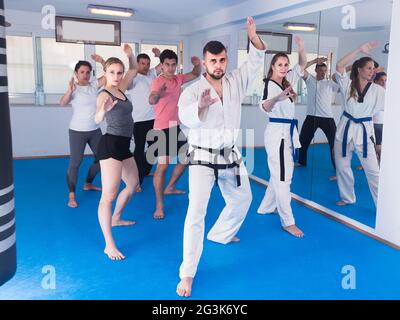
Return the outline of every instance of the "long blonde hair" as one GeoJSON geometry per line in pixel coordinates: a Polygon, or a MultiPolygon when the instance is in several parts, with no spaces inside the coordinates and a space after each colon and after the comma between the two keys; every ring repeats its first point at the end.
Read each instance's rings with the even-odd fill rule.
{"type": "Polygon", "coordinates": [[[110,65],[114,64],[118,64],[122,65],[123,69],[123,73],[125,71],[125,67],[124,64],[119,58],[115,57],[112,57],[108,58],[105,62],[104,67],[104,71],[106,71],[106,70],[110,65]]]}

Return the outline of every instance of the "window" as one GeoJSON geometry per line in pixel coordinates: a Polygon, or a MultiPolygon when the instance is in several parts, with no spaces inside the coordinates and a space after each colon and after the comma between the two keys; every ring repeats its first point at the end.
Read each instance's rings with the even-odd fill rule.
{"type": "MultiPolygon", "coordinates": [[[[264,61],[264,68],[259,68],[256,73],[255,78],[251,86],[246,93],[246,96],[250,96],[255,95],[262,98],[264,90],[264,84],[263,80],[265,77],[265,59],[264,61]]],[[[239,49],[238,52],[238,67],[240,67],[243,63],[247,61],[248,57],[247,49],[239,49]]]]}
{"type": "Polygon", "coordinates": [[[7,46],[7,64],[8,86],[9,94],[20,94],[33,93],[35,90],[34,63],[32,37],[12,36],[6,36],[7,46]]]}
{"type": "MultiPolygon", "coordinates": [[[[148,55],[151,59],[151,63],[150,67],[152,68],[159,64],[160,62],[159,58],[154,57],[154,55],[152,51],[153,48],[158,48],[161,52],[166,49],[169,49],[175,52],[178,56],[178,60],[179,60],[178,47],[177,45],[171,45],[151,44],[141,44],[140,53],[144,53],[148,55]]],[[[181,63],[181,61],[177,61],[179,68],[179,63],[181,63]]],[[[178,72],[178,67],[177,70],[178,72]]]]}
{"type": "Polygon", "coordinates": [[[84,60],[84,44],[73,44],[56,42],[54,38],[40,38],[40,46],[37,51],[41,53],[42,61],[41,59],[43,76],[43,90],[45,94],[61,94],[65,92],[67,88],[68,82],[73,75],[75,64],[80,60],[84,60]]]}
{"type": "MultiPolygon", "coordinates": [[[[104,60],[106,60],[111,57],[116,57],[120,59],[124,64],[125,65],[125,69],[126,71],[129,67],[129,62],[124,52],[123,51],[123,46],[122,44],[119,48],[118,46],[114,46],[96,45],[95,47],[95,51],[98,55],[102,56],[104,60]]],[[[97,78],[104,74],[103,69],[103,68],[100,64],[96,63],[96,76],[97,78]]],[[[137,43],[128,43],[132,48],[135,55],[136,57],[137,53],[137,49],[138,45],[137,43]]]]}

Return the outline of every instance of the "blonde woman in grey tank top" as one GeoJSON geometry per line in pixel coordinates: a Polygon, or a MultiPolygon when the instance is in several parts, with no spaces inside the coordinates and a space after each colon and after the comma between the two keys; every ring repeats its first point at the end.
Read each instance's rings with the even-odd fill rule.
{"type": "Polygon", "coordinates": [[[124,66],[121,60],[113,57],[108,59],[105,63],[104,67],[106,82],[104,89],[97,97],[97,108],[95,118],[95,123],[100,123],[105,117],[107,124],[106,134],[102,136],[99,145],[98,150],[100,162],[102,183],[102,194],[98,209],[98,217],[105,241],[105,246],[104,253],[112,260],[123,260],[125,257],[118,249],[113,238],[111,228],[114,226],[129,226],[136,222],[121,219],[122,212],[138,186],[139,182],[137,166],[133,157],[129,150],[130,141],[132,134],[133,124],[132,113],[132,105],[123,93],[127,90],[128,86],[136,75],[137,71],[136,61],[131,48],[128,44],[125,44],[123,49],[129,60],[129,69],[124,76],[124,66]],[[112,203],[116,199],[120,184],[122,178],[126,186],[119,194],[115,206],[114,212],[112,215],[112,203]]]}

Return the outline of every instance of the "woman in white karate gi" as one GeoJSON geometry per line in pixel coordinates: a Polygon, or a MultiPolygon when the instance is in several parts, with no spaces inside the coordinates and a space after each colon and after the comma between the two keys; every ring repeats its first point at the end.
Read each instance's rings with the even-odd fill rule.
{"type": "Polygon", "coordinates": [[[347,54],[337,62],[336,69],[336,79],[343,97],[344,105],[344,112],[339,122],[335,140],[335,145],[334,150],[338,185],[341,199],[336,204],[341,206],[356,203],[356,198],[354,188],[354,178],[351,166],[352,153],[356,152],[360,160],[365,172],[371,194],[376,205],[377,199],[379,176],[379,167],[374,144],[375,142],[372,118],[375,113],[384,108],[384,102],[385,90],[380,86],[372,82],[372,79],[375,74],[374,69],[374,60],[369,57],[363,57],[353,63],[350,78],[346,75],[345,66],[353,61],[359,53],[363,53],[368,54],[370,50],[377,46],[377,42],[368,42],[347,54]]]}
{"type": "Polygon", "coordinates": [[[269,115],[269,122],[265,130],[264,137],[265,146],[268,157],[268,165],[270,172],[270,177],[269,184],[264,197],[257,211],[260,214],[272,213],[278,211],[283,229],[297,237],[304,237],[303,232],[296,226],[290,203],[291,199],[290,187],[292,179],[295,159],[297,162],[297,148],[300,148],[299,136],[297,128],[297,120],[294,119],[295,113],[295,106],[294,99],[296,95],[293,89],[296,85],[298,80],[302,77],[307,63],[306,55],[304,47],[304,41],[299,37],[295,37],[295,41],[298,47],[299,58],[299,62],[293,69],[289,71],[289,57],[284,53],[278,53],[273,57],[265,83],[264,95],[260,105],[261,110],[269,115]]]}

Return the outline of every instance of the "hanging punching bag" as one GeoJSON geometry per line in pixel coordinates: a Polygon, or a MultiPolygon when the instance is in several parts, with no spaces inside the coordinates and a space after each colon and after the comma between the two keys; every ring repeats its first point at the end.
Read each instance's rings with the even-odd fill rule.
{"type": "Polygon", "coordinates": [[[14,201],[14,193],[12,159],[12,150],[9,103],[8,96],[6,50],[4,6],[4,1],[0,0],[0,286],[15,274],[16,268],[16,243],[15,224],[14,201]]]}

